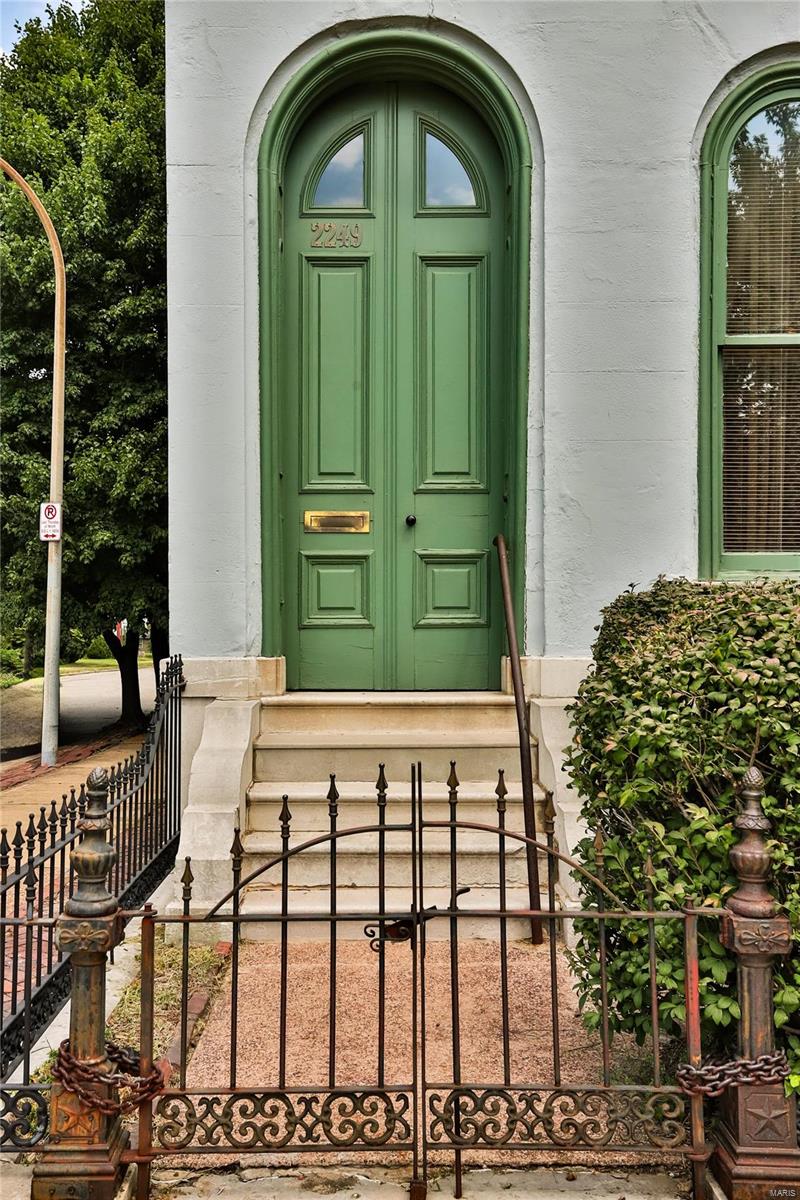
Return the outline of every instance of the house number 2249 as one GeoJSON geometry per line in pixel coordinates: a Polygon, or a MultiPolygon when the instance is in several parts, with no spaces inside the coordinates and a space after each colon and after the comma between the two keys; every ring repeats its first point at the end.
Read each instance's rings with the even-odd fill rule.
{"type": "Polygon", "coordinates": [[[310,228],[312,237],[311,248],[327,248],[331,249],[349,247],[359,247],[362,242],[362,232],[360,224],[341,224],[333,222],[315,222],[311,223],[310,228]]]}

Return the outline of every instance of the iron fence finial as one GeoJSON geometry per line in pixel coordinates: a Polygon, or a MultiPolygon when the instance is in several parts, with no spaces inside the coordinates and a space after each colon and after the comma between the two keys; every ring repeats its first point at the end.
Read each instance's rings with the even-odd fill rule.
{"type": "Polygon", "coordinates": [[[70,859],[77,882],[75,894],[64,904],[64,913],[73,916],[101,917],[114,912],[118,906],[107,885],[109,874],[116,861],[116,852],[106,838],[112,824],[107,811],[109,792],[109,776],[105,768],[96,768],[88,775],[86,805],[77,826],[84,838],[71,850],[70,859]]]}
{"type": "Polygon", "coordinates": [[[339,793],[335,783],[336,778],[335,774],[330,774],[330,786],[326,797],[329,803],[329,815],[332,819],[338,815],[338,807],[339,793]]]}
{"type": "Polygon", "coordinates": [[[775,914],[775,903],[767,885],[771,872],[771,854],[765,839],[772,826],[762,809],[766,783],[760,771],[752,765],[745,774],[739,788],[742,805],[734,824],[741,835],[738,841],[730,850],[729,858],[739,884],[738,889],[727,899],[726,908],[740,915],[755,918],[769,918],[775,914]]]}
{"type": "Polygon", "coordinates": [[[25,880],[26,902],[27,911],[29,920],[33,917],[33,906],[36,898],[37,886],[36,874],[32,863],[29,862],[25,880]]]}

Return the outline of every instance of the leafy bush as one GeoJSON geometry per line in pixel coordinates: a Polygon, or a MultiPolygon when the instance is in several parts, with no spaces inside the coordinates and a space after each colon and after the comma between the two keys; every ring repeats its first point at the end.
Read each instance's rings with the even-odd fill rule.
{"type": "Polygon", "coordinates": [[[84,657],[88,659],[105,659],[110,657],[111,653],[107,644],[102,635],[96,635],[89,644],[84,653],[84,657]]]}
{"type": "MultiPolygon", "coordinates": [[[[584,798],[583,815],[593,836],[599,829],[605,841],[605,875],[609,887],[632,907],[648,907],[643,864],[651,855],[656,908],[680,907],[690,899],[718,908],[736,885],[727,855],[738,836],[733,824],[739,808],[735,787],[752,761],[767,779],[765,810],[772,823],[773,891],[794,925],[795,957],[775,963],[775,1016],[779,1040],[792,1060],[791,1086],[800,1091],[800,582],[783,580],[713,584],[661,579],[648,592],[623,594],[605,609],[594,650],[595,668],[581,686],[572,711],[575,734],[568,756],[574,786],[584,798]]],[[[647,928],[628,922],[609,929],[608,963],[612,1029],[634,1033],[640,1042],[650,1033],[647,928]]],[[[718,941],[718,920],[700,921],[700,983],[705,1048],[731,1051],[738,1010],[735,965],[718,941]]],[[[678,1038],[684,1034],[683,953],[678,923],[657,921],[659,1010],[664,1034],[678,1038]]],[[[596,923],[582,922],[575,957],[581,1001],[588,1023],[596,1022],[599,991],[596,923]]],[[[591,865],[594,837],[584,839],[578,853],[591,865]]]]}
{"type": "Polygon", "coordinates": [[[20,651],[8,647],[0,648],[0,672],[13,675],[21,675],[22,667],[22,656],[20,651]]]}
{"type": "Polygon", "coordinates": [[[77,628],[61,629],[61,645],[60,649],[61,661],[69,663],[75,662],[84,655],[88,639],[81,629],[77,628]]]}

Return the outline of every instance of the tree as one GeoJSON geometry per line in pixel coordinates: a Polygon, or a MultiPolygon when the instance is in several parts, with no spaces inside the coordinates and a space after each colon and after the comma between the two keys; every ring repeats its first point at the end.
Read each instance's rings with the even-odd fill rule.
{"type": "MultiPolygon", "coordinates": [[[[11,53],[0,58],[0,101],[5,157],[29,180],[49,210],[62,243],[67,273],[66,412],[62,626],[103,632],[121,670],[124,721],[141,717],[136,658],[142,622],[147,617],[154,631],[154,654],[164,650],[167,618],[165,149],[164,144],[164,17],[162,0],[90,0],[79,14],[64,2],[48,8],[46,21],[29,20],[11,53]],[[112,632],[118,618],[127,617],[130,633],[123,647],[112,632]]],[[[47,557],[36,539],[38,504],[48,495],[52,343],[53,279],[48,247],[34,212],[12,182],[0,186],[0,211],[4,234],[0,260],[4,283],[0,365],[3,373],[1,465],[5,482],[0,521],[3,542],[2,611],[5,627],[42,638],[47,557]]]]}

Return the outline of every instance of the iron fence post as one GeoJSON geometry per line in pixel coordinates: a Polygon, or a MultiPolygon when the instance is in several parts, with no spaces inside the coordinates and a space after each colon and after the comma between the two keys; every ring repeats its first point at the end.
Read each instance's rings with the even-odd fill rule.
{"type": "MultiPolygon", "coordinates": [[[[741,785],[742,809],[735,823],[741,835],[729,855],[740,886],[727,900],[722,929],[722,943],[736,957],[740,1016],[738,1057],[751,1060],[774,1052],[773,965],[775,957],[790,953],[792,932],[787,918],[776,914],[776,905],[768,885],[771,871],[771,856],[765,839],[771,827],[763,810],[764,780],[757,768],[750,767],[741,785]]],[[[797,1143],[795,1098],[786,1096],[782,1083],[750,1084],[729,1087],[724,1096],[714,1171],[729,1200],[792,1200],[800,1195],[800,1151],[797,1143]]]]}
{"type": "MultiPolygon", "coordinates": [[[[111,824],[108,812],[109,777],[105,769],[95,769],[87,779],[87,806],[79,824],[83,837],[70,854],[77,885],[55,925],[58,948],[69,956],[71,969],[70,1054],[82,1065],[110,1075],[115,1069],[106,1056],[105,1029],[106,969],[108,954],[121,939],[122,930],[117,901],[108,890],[108,878],[117,856],[107,837],[111,824]]],[[[85,1104],[75,1092],[54,1081],[50,1102],[50,1144],[34,1168],[31,1200],[113,1200],[120,1176],[120,1158],[128,1139],[120,1118],[85,1104]]],[[[102,1100],[116,1099],[113,1083],[84,1085],[102,1100]]]]}

